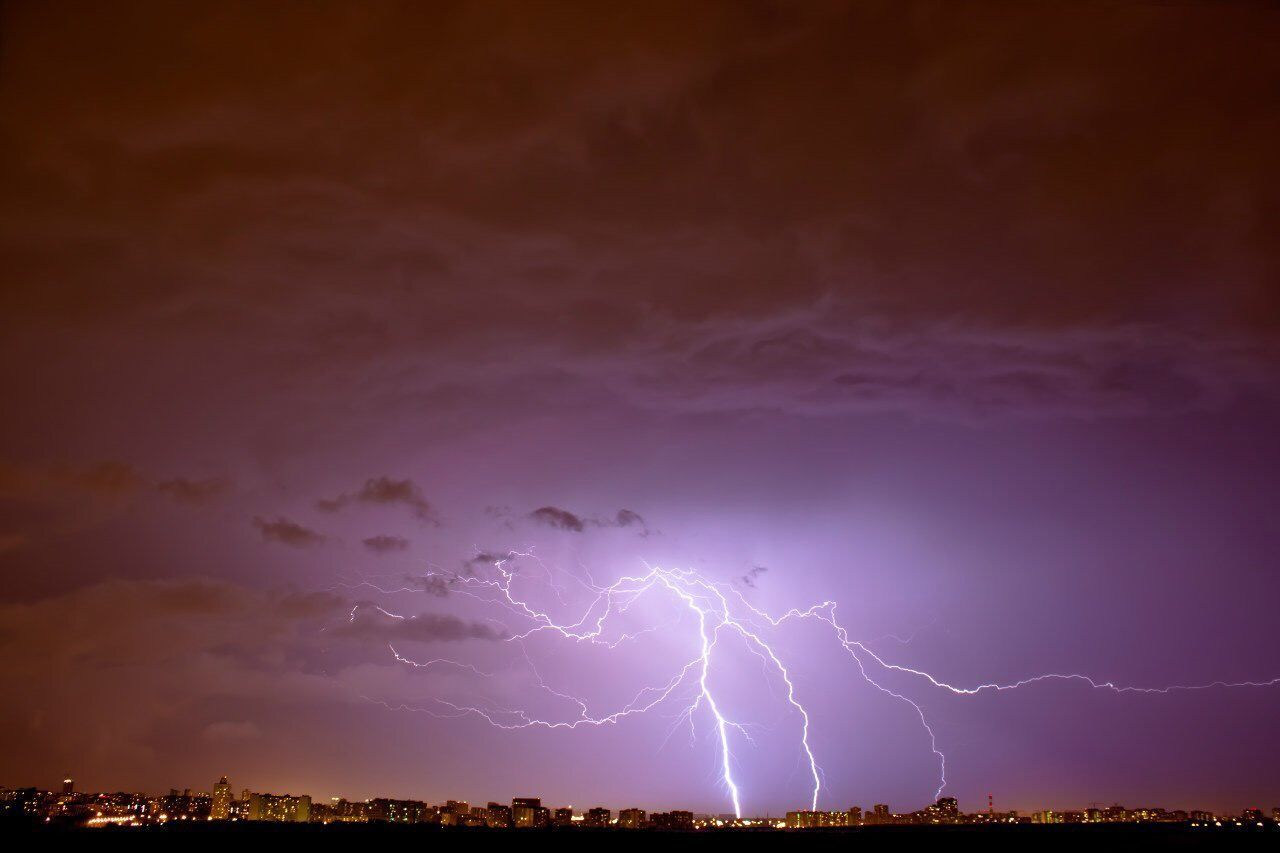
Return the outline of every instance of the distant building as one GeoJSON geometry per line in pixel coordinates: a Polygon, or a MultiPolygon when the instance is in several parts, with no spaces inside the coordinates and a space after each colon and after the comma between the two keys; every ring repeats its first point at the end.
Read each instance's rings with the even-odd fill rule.
{"type": "Polygon", "coordinates": [[[224,774],[214,788],[211,804],[210,817],[214,820],[227,820],[231,819],[232,795],[232,790],[227,778],[224,774]]]}
{"type": "Polygon", "coordinates": [[[602,807],[595,807],[588,810],[584,817],[584,825],[590,827],[606,827],[611,824],[612,814],[610,809],[602,807]]]}
{"type": "Polygon", "coordinates": [[[41,812],[42,792],[34,787],[14,789],[0,789],[0,812],[12,816],[34,817],[41,812]]]}
{"type": "Polygon", "coordinates": [[[64,795],[70,795],[74,793],[75,786],[74,779],[69,776],[63,779],[61,793],[64,795]]]}
{"type": "Polygon", "coordinates": [[[637,829],[644,827],[646,822],[646,811],[636,808],[623,809],[619,811],[617,825],[622,828],[637,829]]]}
{"type": "Polygon", "coordinates": [[[797,829],[843,827],[848,826],[849,813],[842,811],[837,812],[815,811],[804,810],[788,812],[785,821],[787,827],[797,829]]]}
{"type": "Polygon", "coordinates": [[[496,802],[489,802],[486,809],[486,821],[488,826],[492,828],[509,828],[513,826],[513,819],[511,806],[496,802]]]}
{"type": "Polygon", "coordinates": [[[153,799],[150,804],[151,810],[163,820],[169,821],[192,820],[203,820],[211,817],[212,801],[210,796],[202,794],[193,794],[189,788],[181,792],[171,788],[169,795],[153,799]]]}
{"type": "Polygon", "coordinates": [[[540,798],[517,798],[512,800],[511,813],[513,826],[519,828],[533,828],[536,812],[541,806],[540,798]]]}
{"type": "Polygon", "coordinates": [[[849,809],[847,813],[849,826],[860,826],[863,822],[863,816],[861,807],[854,806],[849,809]]]}
{"type": "Polygon", "coordinates": [[[109,824],[130,824],[143,822],[149,815],[147,800],[144,794],[137,793],[117,792],[115,793],[101,793],[92,798],[85,811],[88,825],[97,826],[109,824]]]}
{"type": "Polygon", "coordinates": [[[892,822],[892,815],[887,804],[877,804],[873,806],[872,811],[864,816],[864,823],[873,824],[886,824],[892,822]]]}
{"type": "Polygon", "coordinates": [[[649,816],[648,825],[655,829],[677,831],[692,830],[694,826],[693,812],[688,811],[675,810],[668,812],[658,812],[649,816]]]}
{"type": "Polygon", "coordinates": [[[376,798],[367,802],[365,811],[368,820],[392,823],[413,824],[433,822],[436,815],[435,810],[423,801],[376,798]]]}
{"type": "Polygon", "coordinates": [[[956,799],[952,797],[946,797],[938,799],[935,804],[927,808],[926,811],[939,822],[949,823],[954,822],[958,819],[959,814],[958,803],[956,799]]]}
{"type": "MultiPolygon", "coordinates": [[[[370,804],[365,802],[351,802],[343,798],[333,798],[327,807],[319,808],[313,804],[312,817],[326,823],[336,822],[343,823],[361,823],[370,821],[370,804]]],[[[434,808],[431,812],[434,816],[434,808]]]]}
{"type": "Polygon", "coordinates": [[[311,820],[311,799],[309,795],[298,796],[251,793],[249,797],[248,819],[252,821],[281,822],[294,822],[305,823],[311,820]]]}
{"type": "Polygon", "coordinates": [[[444,826],[470,826],[472,809],[469,803],[465,801],[448,800],[443,806],[438,807],[438,822],[444,826]]]}
{"type": "Polygon", "coordinates": [[[512,801],[511,813],[513,826],[520,828],[541,828],[550,824],[550,810],[542,806],[540,798],[517,798],[512,801]]]}
{"type": "Polygon", "coordinates": [[[574,813],[572,807],[556,808],[552,817],[552,824],[556,826],[572,826],[574,813]]]}

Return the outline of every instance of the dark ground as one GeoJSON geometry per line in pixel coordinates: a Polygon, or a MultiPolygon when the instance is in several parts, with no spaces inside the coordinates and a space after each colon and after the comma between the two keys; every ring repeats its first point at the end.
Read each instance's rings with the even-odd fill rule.
{"type": "Polygon", "coordinates": [[[1230,844],[1271,847],[1280,841],[1280,826],[1199,828],[1182,825],[934,827],[866,827],[848,830],[667,832],[571,829],[535,831],[470,829],[450,830],[427,826],[357,825],[186,824],[161,827],[92,829],[0,823],[0,845],[7,840],[80,844],[115,848],[152,846],[227,849],[229,845],[304,845],[308,850],[325,849],[346,850],[371,845],[424,849],[458,850],[477,845],[550,847],[571,850],[685,846],[790,849],[887,849],[904,845],[991,850],[1081,850],[1100,845],[1107,849],[1208,849],[1230,844]]]}

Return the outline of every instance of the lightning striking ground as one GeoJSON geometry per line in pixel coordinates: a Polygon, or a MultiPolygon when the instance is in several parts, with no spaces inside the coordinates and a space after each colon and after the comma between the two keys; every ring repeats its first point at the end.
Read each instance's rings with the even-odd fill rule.
{"type": "MultiPolygon", "coordinates": [[[[569,717],[547,719],[516,709],[435,699],[430,707],[382,703],[385,707],[446,717],[475,716],[500,729],[513,730],[531,728],[562,729],[612,725],[678,700],[683,703],[676,722],[687,720],[693,729],[696,715],[704,709],[709,716],[717,747],[720,780],[736,815],[742,817],[742,788],[735,774],[734,743],[739,738],[752,743],[748,727],[727,717],[712,685],[713,661],[723,635],[735,636],[785,684],[785,702],[801,720],[798,747],[810,777],[810,808],[817,810],[823,787],[823,773],[810,742],[811,716],[800,699],[786,663],[763,634],[789,622],[815,620],[826,624],[868,685],[913,709],[938,763],[936,799],[947,786],[947,760],[921,703],[881,682],[884,673],[898,673],[955,696],[1008,691],[1050,681],[1068,681],[1118,693],[1159,694],[1227,688],[1262,688],[1280,685],[1280,677],[1267,680],[1138,687],[1100,681],[1080,673],[1045,673],[1010,682],[957,686],[918,668],[891,662],[852,636],[836,617],[837,602],[831,601],[773,616],[749,603],[739,591],[689,570],[650,567],[642,574],[624,576],[607,586],[567,574],[593,596],[575,621],[560,621],[512,590],[519,573],[507,565],[520,557],[536,561],[545,577],[535,580],[551,589],[559,603],[564,604],[563,591],[556,582],[556,573],[530,552],[511,552],[491,563],[495,577],[429,571],[421,579],[430,585],[446,584],[449,589],[497,607],[526,623],[520,630],[509,630],[503,641],[517,645],[538,689],[576,708],[569,717]],[[604,713],[593,711],[585,699],[549,685],[528,652],[526,640],[545,632],[569,643],[583,643],[612,649],[652,632],[671,627],[672,623],[653,624],[634,631],[613,631],[612,621],[630,610],[642,597],[661,594],[697,620],[695,647],[665,682],[641,688],[628,703],[604,713]]],[[[449,665],[488,679],[494,676],[468,663],[442,658],[416,662],[388,646],[396,661],[417,668],[449,665]]],[[[386,618],[402,621],[405,617],[374,604],[357,604],[349,617],[354,621],[361,607],[371,608],[386,618]]],[[[407,592],[414,588],[382,589],[366,581],[360,584],[385,592],[407,592]]]]}

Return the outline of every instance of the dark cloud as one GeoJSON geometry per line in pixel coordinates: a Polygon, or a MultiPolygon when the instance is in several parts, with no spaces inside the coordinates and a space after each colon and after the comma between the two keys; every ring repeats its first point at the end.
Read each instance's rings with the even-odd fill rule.
{"type": "Polygon", "coordinates": [[[504,529],[510,530],[514,530],[514,514],[510,506],[499,506],[489,505],[484,507],[483,512],[486,517],[499,522],[504,529]]]}
{"type": "Polygon", "coordinates": [[[5,162],[10,269],[2,316],[15,327],[4,364],[25,365],[46,347],[69,353],[47,365],[40,389],[13,375],[30,400],[5,427],[26,439],[44,423],[50,447],[75,429],[55,405],[72,389],[96,399],[84,352],[134,365],[117,317],[129,317],[128,334],[183,357],[145,360],[124,396],[103,385],[101,411],[132,421],[113,399],[150,399],[158,432],[182,418],[161,388],[203,388],[255,423],[277,424],[274,410],[309,405],[390,425],[407,413],[456,428],[500,413],[588,409],[601,401],[683,414],[765,411],[827,416],[888,411],[926,419],[1116,417],[1215,408],[1250,392],[1273,370],[1280,305],[1271,240],[1280,185],[1269,155],[1280,121],[1268,105],[1280,76],[1261,12],[1113,5],[1083,17],[1050,4],[1024,4],[990,20],[876,4],[814,3],[783,10],[769,4],[703,3],[696,11],[654,9],[625,25],[596,8],[527,18],[517,32],[486,26],[493,9],[315,12],[306,25],[196,6],[185,17],[143,16],[166,35],[95,43],[93,32],[116,21],[83,12],[70,26],[27,7],[11,14],[4,91],[17,153],[5,162]],[[176,69],[164,83],[138,74],[138,65],[176,69]],[[183,46],[199,47],[205,62],[178,65],[183,46]],[[287,37],[296,48],[286,60],[272,46],[287,37]]]}
{"type": "Polygon", "coordinates": [[[38,657],[47,661],[60,660],[66,665],[90,667],[107,663],[139,673],[138,666],[154,661],[196,666],[200,654],[222,649],[218,654],[235,654],[241,662],[251,657],[259,667],[302,625],[321,627],[331,620],[344,619],[351,603],[328,593],[293,593],[257,590],[235,584],[204,579],[156,581],[109,581],[29,603],[0,605],[0,631],[6,651],[30,654],[39,647],[38,657]]]}
{"type": "Polygon", "coordinates": [[[486,566],[491,567],[500,562],[507,562],[515,559],[518,555],[511,551],[498,552],[486,551],[480,551],[463,562],[463,571],[468,574],[473,574],[475,569],[480,566],[486,566]]]}
{"type": "MultiPolygon", "coordinates": [[[[158,733],[176,725],[182,732],[180,751],[202,753],[198,761],[224,762],[226,746],[272,733],[270,708],[340,709],[329,713],[348,714],[361,689],[369,689],[367,667],[357,681],[348,680],[348,667],[360,668],[370,660],[360,641],[349,646],[360,654],[344,663],[325,652],[336,645],[327,626],[344,624],[353,603],[328,593],[298,593],[259,589],[208,579],[146,581],[110,580],[24,603],[0,602],[0,681],[24,686],[6,697],[5,706],[11,739],[6,743],[6,760],[17,766],[35,768],[50,755],[75,753],[104,778],[147,770],[157,759],[174,760],[157,741],[158,733]],[[60,713],[48,714],[49,701],[56,701],[60,713]]],[[[388,664],[372,674],[391,690],[399,674],[388,664]]]]}
{"type": "Polygon", "coordinates": [[[185,478],[177,478],[169,480],[161,481],[155,487],[161,493],[183,502],[197,505],[206,503],[227,493],[230,487],[228,481],[222,478],[212,478],[197,480],[193,480],[185,478]]]}
{"type": "Polygon", "coordinates": [[[73,475],[76,482],[87,490],[108,495],[128,494],[142,489],[146,484],[146,480],[132,465],[116,461],[107,461],[73,475]]]}
{"type": "Polygon", "coordinates": [[[327,541],[327,537],[300,524],[281,517],[271,520],[256,516],[253,520],[254,527],[259,530],[264,540],[277,542],[297,548],[303,548],[320,545],[327,541]]]}
{"type": "Polygon", "coordinates": [[[311,592],[293,592],[275,596],[276,612],[286,619],[300,620],[328,618],[338,614],[345,614],[350,606],[350,602],[335,593],[324,591],[315,591],[311,592]]]}
{"type": "Polygon", "coordinates": [[[566,531],[579,533],[583,532],[589,527],[601,528],[614,527],[622,528],[631,527],[638,528],[642,536],[647,536],[650,532],[646,525],[642,516],[632,510],[624,509],[620,510],[611,518],[601,518],[597,517],[585,518],[562,508],[551,506],[543,506],[530,513],[528,517],[540,524],[566,531]]]}
{"type": "Polygon", "coordinates": [[[742,585],[752,588],[756,587],[756,579],[762,574],[768,571],[767,567],[755,565],[751,567],[746,573],[739,578],[742,585]]]}
{"type": "Polygon", "coordinates": [[[531,512],[529,516],[534,521],[554,528],[571,532],[582,532],[585,528],[585,523],[580,517],[569,511],[553,506],[543,506],[531,512]]]}
{"type": "Polygon", "coordinates": [[[615,515],[613,519],[599,521],[600,526],[626,528],[635,528],[641,537],[648,537],[652,532],[641,515],[629,509],[621,509],[615,515]]]}
{"type": "Polygon", "coordinates": [[[437,575],[425,577],[408,578],[410,582],[415,584],[424,592],[435,597],[446,597],[450,591],[450,582],[444,578],[437,575]]]}
{"type": "Polygon", "coordinates": [[[355,612],[350,621],[333,631],[336,635],[392,643],[408,641],[415,642],[458,642],[468,640],[501,640],[507,638],[507,633],[488,623],[463,620],[455,615],[427,613],[401,618],[392,617],[374,607],[360,607],[355,612]]]}
{"type": "Polygon", "coordinates": [[[816,416],[881,412],[909,412],[943,420],[982,420],[1013,417],[1089,417],[1134,416],[1220,408],[1245,392],[1264,389],[1273,382],[1263,366],[1274,354],[1258,345],[1138,325],[1083,326],[1074,328],[994,327],[955,321],[907,326],[852,316],[829,305],[825,310],[749,323],[706,325],[696,333],[673,336],[669,346],[626,365],[629,392],[638,405],[691,412],[775,410],[816,416]]]}
{"type": "Polygon", "coordinates": [[[383,554],[406,550],[410,545],[409,539],[391,535],[378,535],[361,540],[367,549],[379,554],[383,554]]]}
{"type": "Polygon", "coordinates": [[[625,527],[636,525],[643,527],[645,523],[643,518],[636,512],[626,509],[620,509],[615,517],[616,526],[625,527]]]}
{"type": "Polygon", "coordinates": [[[145,473],[134,465],[116,460],[107,460],[83,467],[65,464],[37,465],[0,462],[0,491],[17,499],[41,501],[83,495],[105,499],[128,497],[149,493],[159,494],[183,503],[202,504],[230,492],[231,483],[223,477],[199,478],[177,477],[158,479],[145,473]]]}
{"type": "Polygon", "coordinates": [[[105,461],[89,468],[70,472],[57,470],[49,472],[47,476],[75,484],[90,492],[105,495],[123,495],[146,491],[152,491],[181,502],[192,504],[202,504],[227,493],[231,485],[225,478],[217,477],[198,479],[179,477],[158,480],[145,474],[130,464],[118,461],[105,461]]]}
{"type": "Polygon", "coordinates": [[[418,487],[409,479],[397,480],[384,476],[370,479],[356,492],[344,493],[332,499],[321,499],[316,503],[319,509],[329,512],[335,512],[355,502],[378,505],[403,505],[409,508],[418,519],[436,523],[433,509],[430,504],[422,495],[418,487]]]}

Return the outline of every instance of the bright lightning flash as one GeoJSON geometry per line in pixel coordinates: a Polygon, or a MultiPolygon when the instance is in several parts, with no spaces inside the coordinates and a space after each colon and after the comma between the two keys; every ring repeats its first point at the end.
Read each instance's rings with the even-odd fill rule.
{"type": "MultiPolygon", "coordinates": [[[[388,707],[450,717],[474,715],[501,729],[565,729],[609,725],[677,700],[685,702],[677,718],[693,726],[695,715],[705,708],[717,738],[720,777],[737,817],[741,817],[741,788],[734,774],[733,742],[738,736],[750,742],[748,728],[726,717],[710,683],[714,656],[723,635],[736,636],[780,678],[786,689],[785,699],[801,720],[799,747],[811,779],[811,808],[817,810],[824,777],[810,744],[810,715],[798,698],[788,667],[763,635],[791,621],[814,620],[828,624],[841,647],[851,656],[861,677],[872,687],[910,707],[920,722],[939,767],[937,798],[946,786],[946,757],[920,703],[878,681],[887,672],[909,675],[930,686],[960,696],[1012,690],[1047,681],[1079,681],[1093,688],[1122,693],[1162,694],[1218,688],[1270,687],[1280,685],[1280,679],[1145,687],[1124,686],[1074,673],[1045,673],[1009,683],[985,683],[970,687],[953,685],[917,668],[891,663],[851,636],[836,617],[837,604],[829,600],[804,610],[792,609],[777,618],[747,602],[736,589],[708,580],[692,570],[648,568],[644,574],[623,577],[607,587],[569,575],[593,596],[577,621],[561,622],[512,591],[518,573],[506,565],[516,557],[535,559],[548,579],[538,581],[550,587],[563,605],[564,598],[554,579],[555,573],[530,553],[514,553],[493,563],[495,578],[429,572],[423,578],[500,608],[524,622],[523,630],[508,635],[505,641],[518,644],[539,688],[576,706],[576,715],[560,719],[541,719],[521,710],[460,704],[435,698],[437,709],[399,705],[388,707]],[[690,659],[677,668],[666,682],[641,689],[628,703],[605,714],[592,713],[587,700],[549,687],[530,657],[524,641],[534,635],[547,633],[572,643],[585,643],[612,649],[643,634],[667,627],[659,623],[634,632],[613,632],[610,621],[628,611],[643,595],[663,594],[697,619],[697,640],[690,659]]],[[[469,664],[446,659],[415,661],[390,648],[395,660],[414,667],[451,666],[488,678],[492,676],[469,664]]],[[[367,606],[394,620],[406,618],[374,605],[357,605],[350,615],[353,621],[360,607],[367,606]]]]}

